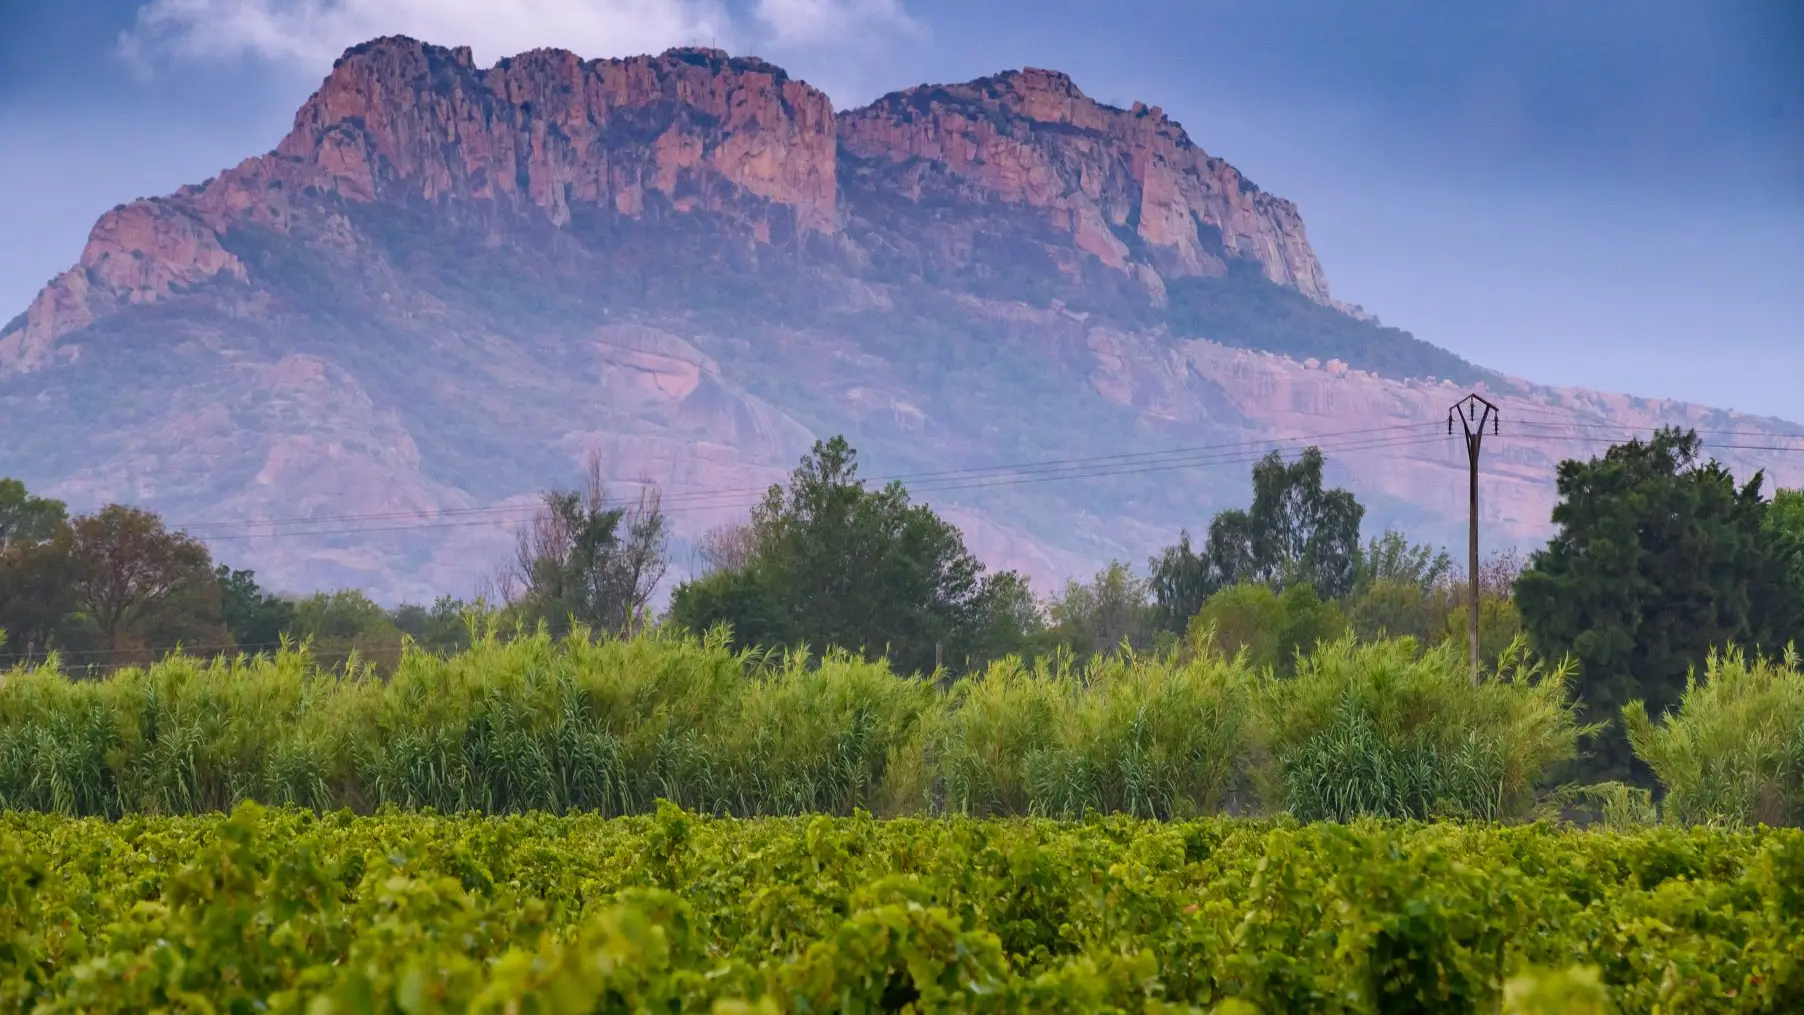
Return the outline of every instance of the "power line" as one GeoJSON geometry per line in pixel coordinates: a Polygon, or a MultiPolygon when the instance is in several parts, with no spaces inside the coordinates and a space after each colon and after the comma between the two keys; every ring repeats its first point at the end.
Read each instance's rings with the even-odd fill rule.
{"type": "MultiPolygon", "coordinates": [[[[926,472],[904,473],[870,478],[868,482],[879,485],[891,482],[918,483],[973,478],[1002,473],[1027,474],[1068,469],[1080,465],[1153,460],[1211,452],[1258,448],[1260,456],[1281,445],[1320,441],[1333,438],[1404,431],[1428,426],[1426,422],[1365,428],[1285,438],[1271,438],[1141,452],[1121,453],[926,472]]],[[[418,518],[423,511],[399,511],[251,520],[223,520],[170,524],[171,528],[187,530],[312,524],[418,518]]],[[[768,486],[715,489],[661,496],[661,505],[673,508],[693,504],[705,508],[738,506],[707,503],[725,498],[762,497],[768,486]]],[[[531,504],[445,509],[432,515],[439,518],[535,513],[542,505],[531,504]]],[[[610,499],[615,504],[626,504],[627,499],[610,499]]]]}
{"type": "MultiPolygon", "coordinates": [[[[1146,459],[1259,446],[1287,444],[1347,436],[1404,430],[1426,425],[1414,422],[1285,438],[1266,438],[1221,444],[1180,447],[1155,451],[1122,453],[935,471],[896,474],[867,478],[870,483],[911,482],[940,478],[1057,468],[1080,463],[1146,459]]],[[[172,525],[173,528],[210,528],[373,520],[419,517],[419,510],[253,520],[223,520],[172,525]]],[[[763,495],[768,486],[705,490],[661,497],[664,503],[717,498],[728,496],[763,495]]],[[[536,511],[541,505],[535,504],[446,509],[436,513],[441,517],[536,511]]]]}
{"type": "MultiPolygon", "coordinates": [[[[1060,472],[951,480],[917,485],[910,494],[930,494],[972,489],[991,488],[1070,479],[1096,479],[1209,466],[1247,464],[1261,459],[1270,452],[1241,450],[1175,461],[1066,467],[1060,472]]],[[[383,526],[366,526],[256,533],[235,533],[195,537],[211,541],[288,538],[495,526],[501,519],[481,518],[473,520],[433,521],[383,526]]],[[[1439,438],[1431,436],[1403,440],[1400,435],[1386,438],[1373,437],[1336,443],[1315,444],[1323,450],[1341,453],[1404,447],[1437,442],[1439,438]]],[[[660,509],[666,514],[750,508],[760,502],[757,498],[738,502],[688,503],[660,509]]],[[[1407,429],[1424,429],[1429,424],[1412,424],[1407,429]]]]}

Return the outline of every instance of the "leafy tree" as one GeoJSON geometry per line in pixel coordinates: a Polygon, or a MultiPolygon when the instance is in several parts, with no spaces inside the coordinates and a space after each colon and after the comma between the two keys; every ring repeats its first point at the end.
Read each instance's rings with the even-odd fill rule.
{"type": "Polygon", "coordinates": [[[1804,601],[1804,490],[1782,490],[1775,491],[1767,512],[1767,531],[1776,555],[1786,562],[1785,570],[1791,594],[1798,600],[1804,601]]]}
{"type": "Polygon", "coordinates": [[[241,651],[251,652],[274,651],[283,635],[293,629],[296,619],[295,605],[287,599],[265,593],[255,580],[255,572],[248,570],[235,570],[223,564],[214,569],[220,592],[220,606],[223,622],[233,641],[241,651]]]}
{"type": "Polygon", "coordinates": [[[1154,615],[1160,627],[1168,631],[1182,631],[1211,595],[1221,587],[1221,579],[1206,551],[1200,553],[1193,549],[1189,531],[1182,531],[1176,544],[1167,547],[1151,560],[1148,588],[1154,603],[1154,615]]]}
{"type": "Polygon", "coordinates": [[[471,604],[449,596],[440,596],[429,608],[421,605],[404,603],[391,613],[391,621],[395,627],[426,651],[442,654],[450,654],[468,649],[471,643],[470,628],[466,618],[471,612],[486,613],[488,608],[482,602],[471,604]]]}
{"type": "Polygon", "coordinates": [[[986,576],[982,564],[966,550],[958,530],[923,505],[913,505],[901,483],[870,491],[857,476],[856,454],[842,437],[816,443],[784,486],[772,486],[751,517],[750,551],[743,566],[719,571],[681,586],[673,594],[670,619],[679,626],[698,633],[721,623],[732,624],[736,644],[781,647],[803,643],[818,649],[833,646],[885,657],[902,672],[929,672],[941,664],[961,670],[1006,653],[1022,638],[1015,626],[1024,611],[1022,582],[1010,573],[986,576]]]}
{"type": "Polygon", "coordinates": [[[1357,554],[1355,589],[1363,589],[1379,582],[1398,582],[1413,586],[1425,592],[1446,581],[1453,572],[1453,562],[1448,553],[1423,544],[1412,544],[1401,532],[1387,529],[1382,535],[1373,537],[1357,554]]]}
{"type": "Polygon", "coordinates": [[[309,644],[315,657],[327,668],[342,668],[354,655],[359,661],[373,665],[379,672],[390,672],[400,661],[402,636],[385,609],[358,590],[340,590],[329,593],[317,593],[295,603],[294,633],[309,644]]]}
{"type": "Polygon", "coordinates": [[[100,647],[114,664],[133,650],[149,651],[171,647],[180,641],[197,647],[220,646],[228,637],[221,615],[220,589],[207,548],[184,533],[169,533],[155,514],[124,506],[110,505],[96,513],[76,518],[70,528],[69,571],[76,607],[94,626],[100,647]]]}
{"type": "Polygon", "coordinates": [[[0,553],[17,544],[30,544],[48,541],[67,520],[66,506],[60,501],[32,496],[20,480],[0,477],[0,553]]]}
{"type": "Polygon", "coordinates": [[[0,663],[39,661],[52,649],[82,648],[81,629],[69,623],[77,608],[70,567],[70,552],[73,534],[68,524],[59,524],[47,540],[36,542],[15,542],[0,553],[0,633],[4,633],[4,641],[0,641],[0,663]]]}
{"type": "Polygon", "coordinates": [[[1063,593],[1050,603],[1047,610],[1052,638],[1082,658],[1116,653],[1124,643],[1137,650],[1151,646],[1155,622],[1154,608],[1149,599],[1148,583],[1134,575],[1126,564],[1116,561],[1099,571],[1089,583],[1068,582],[1063,593]]]}
{"type": "Polygon", "coordinates": [[[572,623],[615,634],[629,633],[639,622],[667,567],[668,527],[657,488],[646,486],[633,507],[611,506],[603,482],[600,458],[590,457],[585,489],[546,492],[539,514],[518,535],[515,563],[503,582],[505,596],[528,623],[544,622],[554,635],[566,632],[572,623]]]}
{"type": "Polygon", "coordinates": [[[741,569],[747,565],[755,548],[755,533],[749,523],[720,525],[705,533],[696,544],[701,566],[698,570],[700,574],[711,574],[719,571],[741,569]]]}
{"type": "MultiPolygon", "coordinates": [[[[1643,700],[1657,716],[1676,705],[1690,671],[1704,663],[1711,648],[1730,646],[1774,650],[1796,632],[1797,603],[1766,525],[1768,506],[1760,496],[1761,475],[1738,487],[1732,475],[1715,461],[1703,462],[1697,434],[1666,428],[1647,442],[1637,440],[1610,448],[1600,459],[1562,462],[1558,474],[1559,501],[1552,514],[1559,531],[1547,547],[1535,553],[1515,588],[1522,622],[1541,654],[1572,655],[1580,665],[1576,693],[1589,719],[1610,722],[1630,700],[1643,700]]],[[[1619,729],[1613,726],[1599,741],[1592,772],[1602,777],[1644,777],[1619,729]]]]}
{"type": "Polygon", "coordinates": [[[1346,601],[1345,609],[1349,625],[1357,637],[1364,641],[1375,641],[1387,638],[1413,637],[1425,648],[1441,640],[1445,610],[1436,611],[1436,597],[1414,581],[1404,578],[1388,577],[1369,581],[1346,601]]]}
{"type": "Polygon", "coordinates": [[[1222,511],[1212,520],[1203,552],[1191,551],[1188,533],[1151,562],[1153,589],[1161,622],[1171,630],[1188,621],[1191,611],[1219,589],[1246,582],[1258,582],[1281,588],[1300,582],[1313,586],[1321,599],[1339,599],[1352,591],[1359,577],[1359,527],[1365,510],[1349,491],[1323,488],[1324,459],[1318,447],[1308,447],[1296,462],[1287,464],[1279,452],[1269,453],[1253,470],[1254,499],[1250,509],[1222,511]]]}
{"type": "Polygon", "coordinates": [[[1320,642],[1336,640],[1346,631],[1346,622],[1336,603],[1320,598],[1311,584],[1296,584],[1279,591],[1262,582],[1242,582],[1223,589],[1211,597],[1190,624],[1189,637],[1193,643],[1208,635],[1220,650],[1231,653],[1245,651],[1251,663],[1288,675],[1294,671],[1298,653],[1312,651],[1320,642]]]}

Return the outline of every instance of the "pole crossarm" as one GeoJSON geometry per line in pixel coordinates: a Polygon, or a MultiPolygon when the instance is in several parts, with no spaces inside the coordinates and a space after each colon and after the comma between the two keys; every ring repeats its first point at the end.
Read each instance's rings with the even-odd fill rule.
{"type": "Polygon", "coordinates": [[[1464,434],[1469,464],[1469,540],[1468,573],[1469,578],[1468,629],[1470,679],[1475,686],[1479,683],[1480,669],[1479,623],[1478,504],[1478,464],[1486,423],[1490,425],[1493,435],[1500,433],[1500,409],[1475,391],[1448,408],[1448,434],[1452,436],[1455,417],[1459,420],[1464,434]]]}

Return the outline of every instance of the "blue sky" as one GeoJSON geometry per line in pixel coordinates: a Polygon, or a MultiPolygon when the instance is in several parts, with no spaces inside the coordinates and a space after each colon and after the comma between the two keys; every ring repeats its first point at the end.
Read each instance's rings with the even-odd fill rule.
{"type": "Polygon", "coordinates": [[[1540,381],[1674,397],[1804,421],[1804,86],[1804,7],[1793,0],[1525,2],[1112,0],[221,0],[0,0],[0,321],[23,309],[40,284],[73,261],[95,216],[116,203],[198,181],[273,145],[339,49],[366,36],[400,31],[445,44],[472,43],[482,61],[536,45],[561,45],[595,57],[701,42],[765,56],[828,90],[842,108],[918,82],[962,80],[1022,64],[1062,69],[1105,102],[1161,104],[1205,148],[1232,161],[1263,187],[1298,202],[1336,294],[1478,362],[1540,381]]]}

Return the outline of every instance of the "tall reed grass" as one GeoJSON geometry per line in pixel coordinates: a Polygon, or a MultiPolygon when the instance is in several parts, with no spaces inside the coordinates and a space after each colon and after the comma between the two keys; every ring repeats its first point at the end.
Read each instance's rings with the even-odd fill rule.
{"type": "Polygon", "coordinates": [[[263,657],[201,661],[179,657],[91,681],[73,681],[53,666],[0,673],[0,807],[79,815],[178,814],[225,810],[244,800],[317,808],[644,813],[662,797],[694,811],[736,815],[956,813],[1077,817],[1091,810],[1156,817],[1287,809],[1307,818],[1454,813],[1495,820],[1524,816],[1541,770],[1572,751],[1576,732],[1558,675],[1520,670],[1473,690],[1456,649],[1419,653],[1412,645],[1324,645],[1287,679],[1206,646],[1200,651],[1024,666],[1012,659],[949,688],[852,657],[735,654],[721,638],[697,641],[656,632],[594,642],[579,632],[568,637],[478,638],[468,651],[448,656],[408,650],[386,679],[365,668],[324,668],[302,647],[263,657]]]}
{"type": "Polygon", "coordinates": [[[1458,817],[1492,821],[1525,819],[1534,812],[1542,778],[1555,764],[1574,758],[1581,733],[1568,690],[1569,670],[1530,662],[1520,639],[1501,655],[1494,675],[1475,688],[1469,682],[1462,648],[1450,642],[1421,653],[1410,639],[1371,643],[1342,639],[1299,658],[1295,678],[1265,683],[1261,711],[1267,721],[1266,740],[1275,760],[1266,787],[1269,803],[1305,820],[1350,820],[1361,815],[1406,818],[1458,817]]]}
{"type": "Polygon", "coordinates": [[[1662,721],[1652,719],[1641,701],[1624,707],[1623,719],[1631,745],[1667,790],[1660,806],[1665,820],[1683,824],[1796,825],[1804,822],[1804,677],[1797,652],[1789,649],[1781,659],[1753,658],[1734,650],[1708,659],[1704,679],[1690,678],[1678,708],[1662,721]]]}

